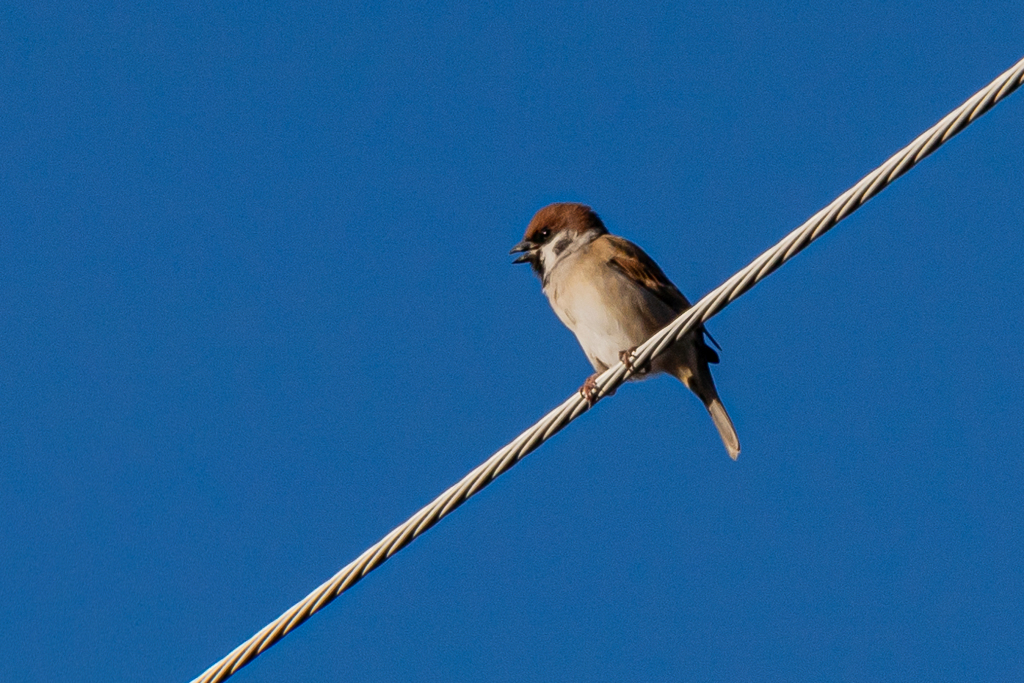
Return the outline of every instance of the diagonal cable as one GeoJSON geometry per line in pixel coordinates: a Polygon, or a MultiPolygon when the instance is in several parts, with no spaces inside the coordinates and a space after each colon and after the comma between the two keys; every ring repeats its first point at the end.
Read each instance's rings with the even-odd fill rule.
{"type": "MultiPolygon", "coordinates": [[[[1024,83],[1024,63],[1024,58],[993,81],[780,241],[703,298],[635,350],[631,360],[632,367],[643,367],[689,331],[712,317],[850,214],[1024,83]]],[[[578,392],[572,396],[430,503],[363,553],[334,576],[199,676],[191,683],[215,683],[228,678],[458,507],[588,409],[588,403],[578,392]]],[[[625,364],[619,363],[596,378],[599,399],[613,392],[630,374],[625,364]]]]}

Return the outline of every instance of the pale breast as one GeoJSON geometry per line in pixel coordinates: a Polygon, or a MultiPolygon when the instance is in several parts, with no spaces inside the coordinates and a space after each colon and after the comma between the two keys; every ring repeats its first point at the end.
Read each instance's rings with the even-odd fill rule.
{"type": "Polygon", "coordinates": [[[619,362],[619,352],[636,347],[675,316],[668,306],[646,289],[638,285],[602,260],[587,259],[585,253],[559,266],[550,273],[544,290],[552,307],[562,322],[574,333],[592,365],[599,371],[619,362]]]}

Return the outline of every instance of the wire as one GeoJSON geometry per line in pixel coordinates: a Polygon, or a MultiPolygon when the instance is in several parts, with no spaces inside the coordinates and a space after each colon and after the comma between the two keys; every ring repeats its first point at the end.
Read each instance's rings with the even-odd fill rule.
{"type": "MultiPolygon", "coordinates": [[[[643,367],[697,325],[707,321],[853,212],[1024,83],[1024,63],[1024,58],[1017,63],[803,224],[703,298],[638,348],[631,358],[630,367],[643,367]]],[[[228,678],[461,505],[588,409],[588,402],[578,392],[564,402],[367,550],[330,579],[199,676],[192,683],[216,683],[228,678]]],[[[598,399],[611,394],[631,374],[624,363],[620,363],[597,377],[598,399]]]]}

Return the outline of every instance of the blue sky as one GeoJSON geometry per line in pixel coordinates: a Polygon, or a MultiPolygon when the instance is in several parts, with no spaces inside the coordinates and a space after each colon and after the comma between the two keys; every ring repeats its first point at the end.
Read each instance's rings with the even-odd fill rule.
{"type": "MultiPolygon", "coordinates": [[[[641,244],[691,299],[698,299],[1024,55],[1024,5],[1013,2],[596,4],[547,2],[508,5],[219,3],[13,3],[0,16],[0,403],[0,680],[191,680],[570,394],[591,371],[580,349],[550,310],[533,275],[506,255],[537,208],[557,199],[591,203],[612,230],[641,244]]],[[[624,387],[235,677],[237,681],[808,680],[1019,680],[1023,675],[1024,457],[1024,94],[1017,93],[709,324],[724,350],[714,375],[745,449],[732,463],[698,400],[666,377],[624,387]]]]}

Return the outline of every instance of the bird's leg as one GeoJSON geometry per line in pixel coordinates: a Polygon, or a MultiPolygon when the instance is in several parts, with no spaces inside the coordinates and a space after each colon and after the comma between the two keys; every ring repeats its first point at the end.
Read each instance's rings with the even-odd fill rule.
{"type": "Polygon", "coordinates": [[[642,367],[635,367],[632,361],[632,357],[638,347],[634,346],[629,349],[621,351],[619,354],[619,359],[631,374],[646,374],[650,368],[649,362],[642,367]]]}
{"type": "MultiPolygon", "coordinates": [[[[597,402],[599,390],[596,380],[601,373],[597,372],[587,378],[578,391],[583,398],[587,400],[588,407],[592,407],[597,402]]],[[[615,388],[611,390],[605,389],[605,396],[613,396],[616,392],[615,388]]]]}
{"type": "Polygon", "coordinates": [[[598,387],[596,383],[596,379],[599,375],[599,373],[595,373],[587,378],[586,380],[579,390],[580,395],[588,402],[588,408],[593,406],[596,402],[598,397],[598,387]]]}

